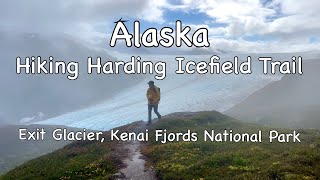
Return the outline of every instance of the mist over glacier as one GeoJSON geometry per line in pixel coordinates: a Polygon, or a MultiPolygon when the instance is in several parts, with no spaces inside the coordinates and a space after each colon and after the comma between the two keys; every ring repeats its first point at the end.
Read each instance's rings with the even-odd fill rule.
{"type": "MultiPolygon", "coordinates": [[[[254,57],[252,65],[253,73],[250,75],[238,75],[232,74],[228,75],[220,74],[209,74],[201,75],[197,74],[183,75],[178,75],[174,73],[177,67],[175,56],[169,56],[163,55],[155,56],[148,55],[141,56],[142,60],[163,61],[167,62],[167,77],[163,80],[159,81],[155,81],[156,86],[161,87],[161,100],[159,106],[159,112],[163,115],[175,112],[212,110],[223,111],[240,102],[247,97],[253,92],[263,87],[272,81],[279,80],[281,76],[277,75],[263,75],[261,70],[260,65],[254,57]]],[[[147,121],[147,110],[146,91],[148,87],[147,81],[155,79],[152,74],[135,85],[129,87],[119,92],[111,98],[103,102],[87,108],[71,112],[52,118],[37,122],[37,124],[58,125],[63,125],[80,128],[86,128],[96,130],[106,130],[140,120],[147,121]]],[[[203,61],[209,61],[210,55],[202,56],[185,56],[186,60],[203,61]]],[[[117,54],[116,57],[124,61],[129,61],[130,55],[117,54]]],[[[221,62],[226,60],[231,61],[232,56],[221,56],[221,62]]]]}

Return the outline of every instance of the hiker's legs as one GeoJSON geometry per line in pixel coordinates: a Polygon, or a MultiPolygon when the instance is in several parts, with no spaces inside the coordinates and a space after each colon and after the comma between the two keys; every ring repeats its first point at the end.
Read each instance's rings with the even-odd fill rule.
{"type": "Polygon", "coordinates": [[[151,115],[152,109],[152,105],[148,105],[148,123],[151,123],[151,115]]]}
{"type": "Polygon", "coordinates": [[[161,119],[161,116],[158,111],[158,104],[153,106],[154,107],[154,111],[156,115],[157,115],[159,120],[161,119]]]}

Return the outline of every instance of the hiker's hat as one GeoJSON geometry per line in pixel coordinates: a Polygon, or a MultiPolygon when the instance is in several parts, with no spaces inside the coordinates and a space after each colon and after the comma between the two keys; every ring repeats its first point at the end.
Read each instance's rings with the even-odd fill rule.
{"type": "Polygon", "coordinates": [[[154,81],[149,81],[148,84],[154,85],[154,81]]]}

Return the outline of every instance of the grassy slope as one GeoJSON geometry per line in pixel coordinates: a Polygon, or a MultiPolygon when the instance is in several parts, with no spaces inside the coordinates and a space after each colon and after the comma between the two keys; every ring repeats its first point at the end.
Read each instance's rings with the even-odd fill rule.
{"type": "MultiPolygon", "coordinates": [[[[22,179],[108,179],[113,174],[117,172],[123,165],[121,162],[122,158],[125,158],[127,154],[126,150],[121,148],[121,143],[108,141],[106,140],[110,140],[110,132],[105,132],[104,135],[106,141],[104,143],[92,141],[80,141],[72,143],[59,150],[27,162],[10,171],[6,174],[0,177],[1,180],[22,179]]],[[[130,131],[130,129],[134,128],[137,123],[136,123],[118,128],[124,131],[130,131]]]]}
{"type": "Polygon", "coordinates": [[[63,126],[43,125],[7,125],[9,126],[0,127],[0,175],[27,161],[41,156],[45,154],[49,153],[61,148],[70,143],[71,142],[65,141],[55,141],[52,137],[48,136],[44,141],[23,141],[19,140],[19,128],[26,128],[30,131],[34,131],[38,128],[44,128],[47,134],[52,134],[53,130],[57,128],[67,128],[70,132],[71,130],[75,131],[80,129],[63,126]]]}
{"type": "MultiPolygon", "coordinates": [[[[148,157],[148,163],[155,168],[158,176],[163,179],[269,179],[281,178],[314,179],[320,176],[320,132],[317,130],[300,130],[302,143],[292,143],[284,144],[274,143],[270,144],[264,137],[264,143],[223,143],[203,142],[200,134],[199,141],[190,143],[186,142],[175,142],[164,144],[155,142],[151,131],[149,143],[143,143],[143,154],[148,157]]],[[[112,142],[84,142],[73,143],[63,148],[52,153],[30,161],[20,166],[4,175],[0,179],[107,179],[123,165],[119,161],[126,156],[124,151],[120,143],[112,142]]],[[[172,132],[184,132],[188,129],[201,133],[204,129],[221,131],[227,128],[231,128],[236,132],[256,132],[260,129],[266,133],[269,128],[258,125],[240,122],[227,116],[217,112],[202,112],[192,117],[184,118],[177,116],[169,116],[165,119],[154,124],[151,129],[166,129],[172,132]]],[[[122,127],[122,131],[131,131],[136,128],[135,124],[122,127]]],[[[278,129],[282,132],[291,132],[287,129],[278,129]]]]}
{"type": "MultiPolygon", "coordinates": [[[[242,123],[229,117],[217,112],[204,112],[192,118],[171,119],[158,122],[152,127],[155,129],[166,129],[170,132],[185,132],[189,129],[200,134],[205,130],[209,130],[213,129],[222,131],[226,128],[231,128],[235,132],[257,132],[260,128],[264,133],[263,143],[231,143],[203,142],[202,136],[198,135],[199,138],[197,142],[176,142],[161,144],[159,142],[151,141],[145,145],[143,152],[150,159],[150,163],[156,169],[157,175],[163,179],[247,179],[290,179],[294,178],[303,179],[314,179],[320,176],[320,132],[316,130],[301,130],[301,143],[270,143],[267,139],[269,128],[254,124],[242,123]]],[[[282,129],[277,129],[282,132],[290,132],[290,130],[282,129]]]]}

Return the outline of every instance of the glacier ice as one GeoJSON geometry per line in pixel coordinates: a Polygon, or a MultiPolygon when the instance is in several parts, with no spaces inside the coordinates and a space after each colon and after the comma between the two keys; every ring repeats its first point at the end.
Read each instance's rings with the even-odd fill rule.
{"type": "MultiPolygon", "coordinates": [[[[223,111],[229,108],[243,100],[253,92],[261,88],[272,81],[279,80],[280,76],[266,76],[261,73],[257,73],[249,75],[195,75],[178,75],[173,73],[169,74],[165,80],[155,82],[161,89],[161,100],[159,106],[160,115],[164,115],[175,112],[212,110],[223,111]]],[[[38,122],[36,124],[59,125],[64,125],[72,127],[93,129],[94,130],[109,130],[115,127],[121,126],[139,120],[147,121],[147,103],[145,95],[148,87],[147,82],[153,78],[148,76],[145,80],[117,94],[112,98],[107,100],[102,103],[84,109],[71,112],[55,117],[38,122]]],[[[169,60],[173,61],[174,57],[169,60]]]]}

